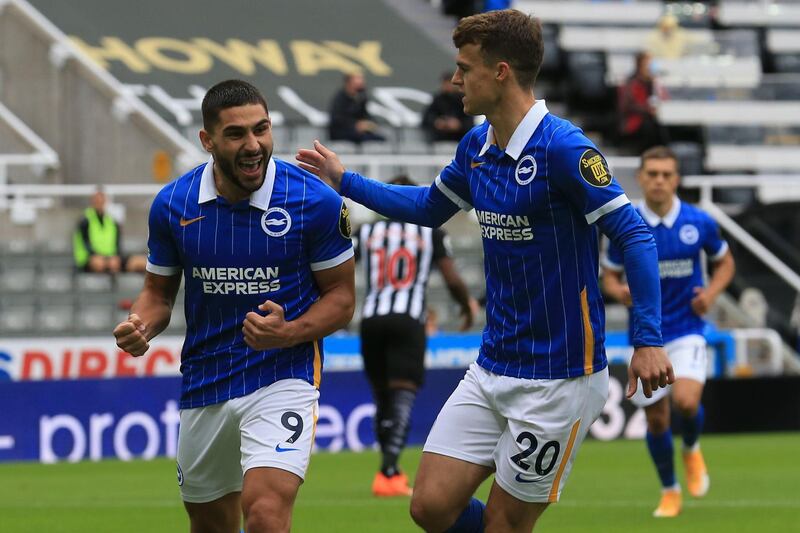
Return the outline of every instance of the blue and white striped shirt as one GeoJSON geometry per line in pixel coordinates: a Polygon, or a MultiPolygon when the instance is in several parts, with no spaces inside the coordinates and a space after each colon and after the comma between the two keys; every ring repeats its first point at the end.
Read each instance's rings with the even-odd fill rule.
{"type": "MultiPolygon", "coordinates": [[[[691,205],[683,203],[676,197],[670,210],[663,218],[642,203],[636,207],[654,235],[658,251],[662,301],[662,332],[664,343],[686,335],[703,333],[706,322],[691,309],[691,302],[694,297],[694,288],[704,286],[701,251],[705,252],[711,261],[718,261],[729,251],[726,241],[722,240],[716,222],[705,212],[691,205]]],[[[623,270],[624,253],[612,242],[602,260],[603,267],[618,272],[623,270]]]]}
{"type": "Polygon", "coordinates": [[[181,361],[182,385],[181,408],[199,407],[246,395],[281,379],[298,378],[319,386],[323,356],[321,339],[284,349],[254,351],[245,344],[242,331],[245,315],[269,299],[282,306],[287,320],[293,320],[303,314],[321,296],[312,272],[335,267],[353,256],[346,210],[340,196],[313,175],[281,160],[270,159],[263,185],[247,199],[233,205],[217,195],[213,173],[213,160],[190,171],[161,190],[152,204],[150,213],[148,272],[159,275],[174,275],[183,270],[185,287],[185,313],[187,328],[181,361]]]}
{"type": "Polygon", "coordinates": [[[599,371],[607,365],[604,347],[604,309],[598,285],[598,237],[594,223],[628,249],[632,271],[642,274],[631,287],[640,292],[635,309],[637,346],[661,346],[659,297],[654,244],[649,231],[610,172],[604,158],[578,128],[567,121],[548,114],[544,101],[538,101],[528,112],[511,137],[504,152],[495,145],[493,128],[487,122],[471,130],[460,142],[454,159],[440,174],[430,188],[400,187],[377,183],[350,172],[344,173],[341,189],[345,195],[387,216],[419,224],[436,226],[447,220],[460,208],[469,210],[475,207],[483,241],[487,298],[487,322],[477,362],[492,373],[523,378],[556,379],[575,377],[599,371]]]}

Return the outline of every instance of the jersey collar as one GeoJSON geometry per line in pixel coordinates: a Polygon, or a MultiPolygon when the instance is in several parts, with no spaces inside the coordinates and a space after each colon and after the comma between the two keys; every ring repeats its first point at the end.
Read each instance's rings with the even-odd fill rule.
{"type": "MultiPolygon", "coordinates": [[[[537,100],[524,117],[513,133],[504,152],[515,160],[518,160],[528,142],[533,135],[536,129],[548,111],[544,100],[537,100]]],[[[478,155],[483,156],[489,148],[495,142],[493,128],[490,123],[487,132],[486,140],[478,155]]]]}
{"type": "Polygon", "coordinates": [[[649,226],[654,227],[658,226],[659,223],[663,224],[667,229],[671,229],[677,220],[681,206],[681,202],[677,196],[674,196],[672,206],[670,210],[663,218],[649,208],[643,199],[640,205],[640,211],[642,216],[649,226]]]}
{"type": "MultiPolygon", "coordinates": [[[[249,202],[251,206],[258,208],[262,210],[267,210],[270,201],[275,179],[276,166],[273,158],[271,156],[268,162],[266,174],[264,182],[260,188],[251,194],[249,202]]],[[[201,177],[198,200],[200,204],[216,199],[218,194],[214,181],[213,168],[214,159],[212,155],[204,169],[201,177]]]]}

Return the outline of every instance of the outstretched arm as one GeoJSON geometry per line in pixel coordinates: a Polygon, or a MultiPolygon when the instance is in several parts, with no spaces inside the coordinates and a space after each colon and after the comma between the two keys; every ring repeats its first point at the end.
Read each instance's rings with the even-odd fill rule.
{"type": "Polygon", "coordinates": [[[314,141],[314,150],[300,149],[296,157],[300,167],[316,175],[341,194],[387,217],[430,227],[438,227],[454,215],[459,207],[435,187],[426,187],[391,185],[368,179],[353,172],[347,172],[336,154],[318,141],[314,141]]]}

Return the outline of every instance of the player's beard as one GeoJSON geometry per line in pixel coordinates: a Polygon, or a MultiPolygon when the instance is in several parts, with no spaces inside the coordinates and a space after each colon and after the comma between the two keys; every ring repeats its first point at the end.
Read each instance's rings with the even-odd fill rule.
{"type": "Polygon", "coordinates": [[[261,145],[261,150],[256,153],[238,153],[234,159],[219,158],[215,160],[224,177],[231,183],[243,192],[252,193],[259,189],[264,183],[268,161],[272,153],[265,147],[261,145]],[[255,179],[248,177],[240,176],[237,170],[239,160],[245,158],[250,158],[259,156],[263,157],[260,163],[261,172],[259,177],[255,179]]]}

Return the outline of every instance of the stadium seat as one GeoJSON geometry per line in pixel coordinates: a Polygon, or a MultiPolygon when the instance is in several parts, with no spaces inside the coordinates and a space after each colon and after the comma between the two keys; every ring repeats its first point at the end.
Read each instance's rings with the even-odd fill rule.
{"type": "Polygon", "coordinates": [[[38,277],[37,284],[37,289],[42,292],[49,293],[65,293],[71,291],[73,287],[73,276],[70,270],[47,270],[42,272],[38,277]]]}
{"type": "Polygon", "coordinates": [[[368,141],[370,142],[365,142],[360,145],[360,152],[364,154],[393,154],[394,147],[392,143],[381,141],[368,141]]]}
{"type": "Polygon", "coordinates": [[[338,154],[353,154],[357,153],[358,149],[357,145],[355,143],[348,141],[329,141],[325,143],[327,147],[338,154]]]}
{"type": "Polygon", "coordinates": [[[433,153],[445,155],[454,156],[458,145],[458,142],[440,141],[433,143],[433,153]]]}
{"type": "Polygon", "coordinates": [[[398,153],[403,154],[429,154],[431,145],[428,141],[405,140],[401,140],[398,145],[398,153]]]}
{"type": "Polygon", "coordinates": [[[15,296],[11,304],[8,298],[4,298],[4,304],[0,310],[0,332],[9,333],[22,333],[29,332],[34,329],[35,321],[35,304],[32,298],[21,296],[15,296]]]}
{"type": "Polygon", "coordinates": [[[80,292],[110,292],[112,289],[112,277],[106,274],[88,273],[78,273],[76,277],[76,289],[80,292]]]}
{"type": "Polygon", "coordinates": [[[40,306],[37,315],[37,325],[40,331],[44,332],[65,333],[70,332],[74,329],[75,321],[75,312],[74,307],[61,305],[47,305],[45,306],[40,306]]]}

